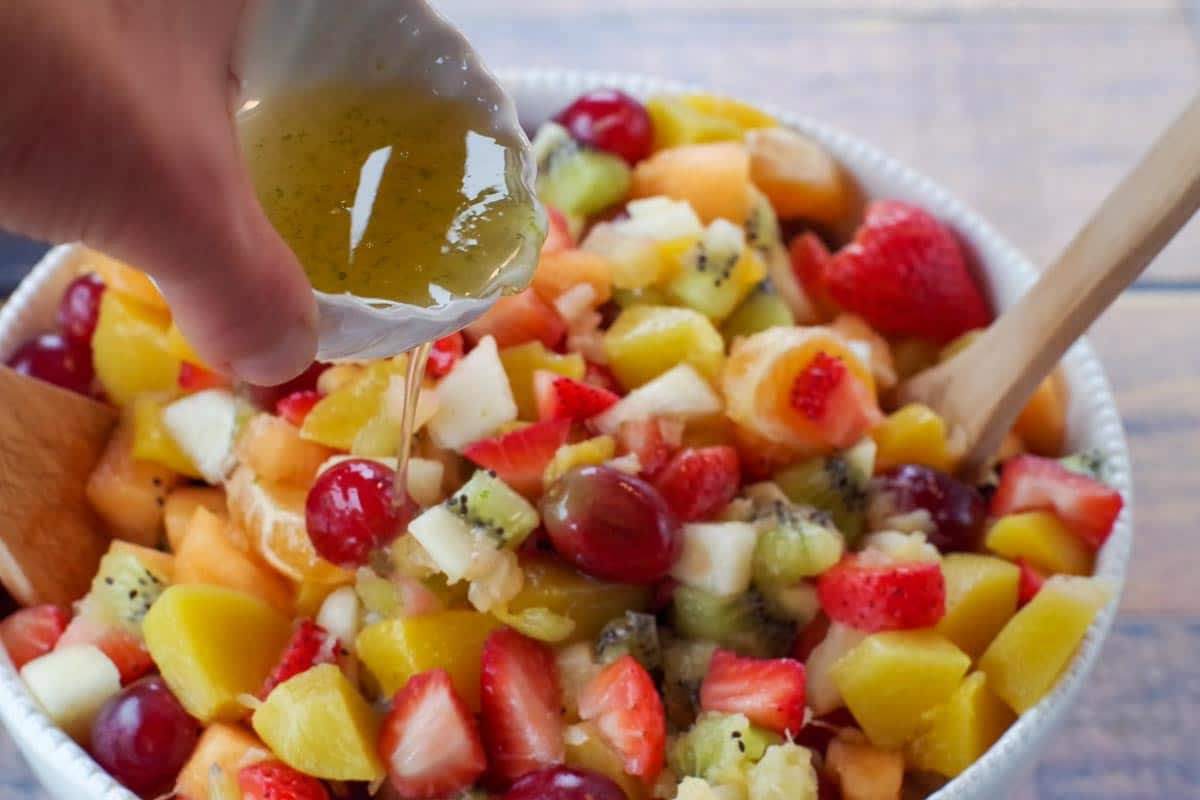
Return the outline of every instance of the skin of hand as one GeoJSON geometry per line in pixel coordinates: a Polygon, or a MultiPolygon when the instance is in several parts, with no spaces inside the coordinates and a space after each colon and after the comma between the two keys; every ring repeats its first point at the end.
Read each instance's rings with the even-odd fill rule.
{"type": "Polygon", "coordinates": [[[146,270],[158,283],[182,332],[209,364],[255,384],[273,385],[293,377],[310,364],[316,351],[317,312],[310,285],[294,255],[272,227],[258,203],[238,149],[232,111],[238,87],[230,66],[247,0],[1,0],[0,13],[0,228],[54,242],[79,241],[146,270]]]}

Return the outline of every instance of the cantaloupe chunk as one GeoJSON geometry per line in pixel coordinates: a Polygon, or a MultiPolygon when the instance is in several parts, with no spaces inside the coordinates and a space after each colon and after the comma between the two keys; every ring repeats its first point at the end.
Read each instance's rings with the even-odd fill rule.
{"type": "Polygon", "coordinates": [[[721,142],[682,146],[661,151],[634,167],[631,198],[663,196],[688,202],[705,224],[721,217],[742,226],[747,221],[752,203],[749,153],[741,142],[721,142]]]}
{"type": "Polygon", "coordinates": [[[881,749],[849,736],[841,736],[831,741],[827,751],[825,766],[827,773],[840,790],[841,800],[899,800],[903,781],[904,767],[904,757],[897,751],[881,749]]]}
{"type": "Polygon", "coordinates": [[[985,536],[985,546],[990,550],[1012,560],[1023,558],[1044,572],[1083,575],[1091,574],[1094,558],[1093,551],[1051,511],[1035,511],[1004,516],[994,522],[985,536]]]}
{"type": "Polygon", "coordinates": [[[591,305],[598,306],[609,300],[612,293],[612,266],[606,258],[592,251],[577,249],[566,249],[544,254],[540,257],[531,285],[533,289],[544,302],[552,303],[565,292],[575,286],[585,283],[590,285],[595,293],[591,305]]]}
{"type": "Polygon", "coordinates": [[[977,658],[1016,612],[1020,571],[1016,565],[999,558],[969,553],[951,553],[942,560],[942,570],[946,587],[946,613],[936,626],[936,630],[973,658],[977,658]]]}
{"type": "Polygon", "coordinates": [[[105,292],[102,297],[96,329],[92,340],[93,356],[96,377],[109,399],[117,405],[125,406],[141,393],[167,391],[175,388],[181,362],[166,348],[169,316],[116,292],[105,292]]]}
{"type": "Polygon", "coordinates": [[[952,472],[960,454],[960,448],[951,445],[945,421],[929,407],[921,404],[910,404],[892,413],[869,433],[877,444],[876,471],[882,472],[904,464],[919,464],[946,472],[952,472]]]}
{"type": "Polygon", "coordinates": [[[1014,426],[1014,431],[1034,454],[1050,457],[1062,456],[1066,437],[1066,418],[1068,391],[1064,373],[1060,367],[1044,379],[1024,407],[1014,426]]]}
{"type": "Polygon", "coordinates": [[[173,552],[177,552],[183,541],[196,509],[202,507],[219,517],[228,518],[225,494],[222,489],[215,487],[200,487],[188,486],[175,489],[166,498],[164,509],[164,522],[168,547],[173,552]]]}
{"type": "Polygon", "coordinates": [[[311,483],[319,468],[335,451],[319,443],[302,438],[299,429],[285,420],[270,414],[263,413],[257,415],[250,420],[239,435],[235,448],[236,457],[242,463],[247,465],[259,476],[271,481],[308,487],[311,483]]]}
{"type": "Polygon", "coordinates": [[[987,675],[988,684],[996,694],[1018,713],[1022,713],[1037,704],[1053,687],[1059,675],[1069,662],[1095,616],[1109,601],[1111,594],[1109,586],[1099,579],[1056,575],[1047,580],[1039,592],[1006,624],[979,660],[979,669],[987,675]]]}
{"type": "Polygon", "coordinates": [[[1016,715],[988,688],[985,675],[979,671],[968,676],[946,702],[930,710],[923,716],[917,736],[909,745],[906,752],[911,763],[919,769],[938,773],[947,777],[955,777],[977,760],[992,746],[1016,719],[1016,715]]]}
{"type": "Polygon", "coordinates": [[[840,222],[850,211],[854,197],[853,186],[835,159],[822,147],[807,137],[793,130],[780,127],[748,131],[745,141],[750,158],[750,169],[753,182],[769,199],[778,216],[783,219],[800,218],[831,225],[840,222]]]}
{"type": "Polygon", "coordinates": [[[179,584],[207,584],[227,587],[257,597],[282,612],[290,614],[293,608],[293,593],[288,582],[253,554],[237,546],[229,533],[230,522],[199,506],[195,511],[182,544],[176,555],[175,582],[179,584]]]}
{"type": "Polygon", "coordinates": [[[85,491],[90,504],[105,525],[116,537],[150,547],[157,546],[162,538],[165,499],[170,491],[183,480],[182,475],[161,465],[135,459],[132,454],[133,428],[131,417],[126,416],[118,425],[88,479],[85,491]]]}
{"type": "Polygon", "coordinates": [[[220,723],[215,723],[206,727],[191,756],[179,774],[176,783],[176,792],[180,800],[213,800],[209,795],[210,774],[214,766],[219,767],[224,773],[236,777],[240,768],[272,758],[270,752],[254,734],[239,725],[220,723]]]}

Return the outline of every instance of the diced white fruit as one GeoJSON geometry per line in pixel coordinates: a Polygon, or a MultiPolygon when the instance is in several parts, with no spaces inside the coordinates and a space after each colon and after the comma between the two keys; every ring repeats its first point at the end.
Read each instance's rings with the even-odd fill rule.
{"type": "Polygon", "coordinates": [[[757,537],[755,525],[743,522],[722,522],[718,523],[693,523],[684,525],[682,529],[683,546],[681,556],[671,570],[671,576],[685,585],[719,596],[732,596],[745,592],[751,584],[752,563],[757,537]]]}
{"type": "Polygon", "coordinates": [[[921,532],[904,533],[899,531],[883,531],[870,534],[864,541],[864,552],[877,551],[887,557],[880,563],[906,563],[939,562],[941,558],[939,551],[927,541],[926,535],[921,532]]]}
{"type": "Polygon", "coordinates": [[[641,473],[642,469],[642,464],[640,458],[637,453],[632,452],[621,456],[616,457],[605,462],[604,465],[630,475],[637,475],[641,473]]]}
{"type": "Polygon", "coordinates": [[[47,715],[72,738],[85,745],[89,742],[91,724],[105,702],[121,690],[119,671],[110,659],[95,646],[73,646],[55,650],[28,663],[22,668],[20,674],[30,692],[47,715]]]}
{"type": "Polygon", "coordinates": [[[842,657],[865,639],[867,634],[837,622],[832,622],[824,639],[813,650],[806,663],[806,692],[807,704],[812,710],[814,714],[819,716],[830,712],[842,706],[844,702],[832,678],[832,668],[842,657]]]}
{"type": "Polygon", "coordinates": [[[621,232],[627,235],[644,237],[658,241],[668,241],[689,237],[700,236],[704,229],[702,222],[690,204],[685,201],[678,201],[662,195],[633,201],[627,204],[628,219],[615,223],[621,232]]]}
{"type": "Polygon", "coordinates": [[[562,695],[564,706],[569,714],[578,715],[578,698],[589,683],[604,669],[595,659],[591,641],[575,643],[559,650],[556,655],[557,672],[562,690],[562,695]]]}
{"type": "MultiPolygon", "coordinates": [[[[397,423],[402,422],[407,381],[404,376],[391,376],[384,398],[385,408],[389,417],[397,423]]],[[[419,431],[435,414],[438,408],[438,396],[436,390],[430,386],[423,386],[419,393],[414,413],[413,432],[419,431]]]]}
{"type": "Polygon", "coordinates": [[[663,266],[658,244],[654,239],[624,230],[623,223],[606,223],[594,225],[582,243],[581,248],[605,257],[612,267],[612,280],[615,288],[634,290],[644,288],[654,283],[660,276],[663,266]]]}
{"type": "MultiPolygon", "coordinates": [[[[423,508],[438,504],[443,498],[442,484],[445,466],[442,462],[423,458],[409,457],[407,483],[410,497],[423,508]]],[[[319,467],[318,474],[322,473],[337,464],[349,460],[357,460],[363,457],[348,455],[337,455],[329,458],[319,467]]],[[[394,471],[397,467],[397,459],[393,457],[374,457],[365,459],[385,465],[394,471]]]]}
{"type": "Polygon", "coordinates": [[[507,549],[493,550],[487,553],[488,566],[478,576],[471,580],[468,592],[468,600],[473,607],[482,613],[487,613],[499,607],[506,607],[509,601],[520,592],[524,584],[524,574],[520,567],[515,553],[507,549]]]}
{"type": "Polygon", "coordinates": [[[710,253],[715,253],[735,255],[741,253],[745,248],[745,232],[742,227],[724,219],[717,219],[710,223],[703,233],[703,241],[705,249],[710,253]]]}
{"type": "Polygon", "coordinates": [[[218,485],[234,466],[233,448],[238,416],[238,404],[231,392],[223,389],[209,389],[178,399],[163,410],[163,424],[181,450],[196,467],[207,482],[218,485]]]}
{"type": "Polygon", "coordinates": [[[597,293],[594,287],[589,283],[580,283],[565,291],[554,300],[553,305],[570,329],[578,329],[595,313],[591,310],[596,305],[597,293]]]}
{"type": "Polygon", "coordinates": [[[443,505],[438,505],[428,509],[409,523],[408,531],[422,546],[430,558],[445,575],[450,583],[454,583],[468,576],[472,569],[476,546],[476,541],[468,524],[443,505]]]}
{"type": "Polygon", "coordinates": [[[469,444],[489,435],[502,425],[517,419],[518,410],[493,337],[485,336],[468,354],[461,359],[437,387],[438,409],[428,423],[429,432],[436,446],[445,449],[460,450],[469,444]]]}
{"type": "Polygon", "coordinates": [[[843,457],[849,466],[856,470],[859,474],[869,476],[874,474],[875,464],[878,446],[873,438],[868,436],[843,453],[843,457]]]}
{"type": "Polygon", "coordinates": [[[317,613],[316,622],[341,643],[353,643],[360,629],[361,615],[361,604],[353,586],[344,586],[337,589],[327,596],[317,613]]]}
{"type": "Polygon", "coordinates": [[[769,746],[760,761],[750,769],[748,785],[750,800],[818,800],[818,778],[812,763],[812,751],[793,743],[787,743],[769,746]]]}
{"type": "Polygon", "coordinates": [[[747,800],[745,789],[739,785],[722,785],[714,786],[702,779],[694,777],[685,777],[679,785],[675,796],[676,800],[747,800]]]}
{"type": "Polygon", "coordinates": [[[686,419],[706,416],[720,412],[722,408],[721,400],[706,380],[690,364],[680,364],[631,392],[602,414],[591,420],[601,433],[614,434],[623,422],[640,420],[655,416],[662,416],[686,419]]]}

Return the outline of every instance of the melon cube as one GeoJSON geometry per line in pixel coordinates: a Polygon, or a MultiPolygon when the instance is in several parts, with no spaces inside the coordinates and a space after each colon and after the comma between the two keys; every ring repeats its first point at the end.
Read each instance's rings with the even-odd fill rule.
{"type": "Polygon", "coordinates": [[[984,754],[1016,719],[1016,715],[988,688],[985,675],[976,671],[966,678],[946,702],[926,712],[921,721],[918,736],[908,745],[907,754],[912,766],[952,778],[961,773],[984,754]]]}
{"type": "Polygon", "coordinates": [[[215,766],[225,774],[236,777],[240,768],[272,758],[271,754],[256,736],[241,726],[222,723],[214,723],[205,729],[188,761],[180,772],[175,787],[178,796],[186,800],[216,800],[209,795],[210,776],[215,766]]]}
{"type": "Polygon", "coordinates": [[[164,521],[168,546],[172,552],[177,552],[182,544],[192,520],[192,516],[197,508],[204,508],[214,515],[227,519],[228,515],[224,490],[216,487],[202,487],[188,486],[175,489],[166,498],[164,508],[164,521]]]}
{"type": "Polygon", "coordinates": [[[549,350],[538,340],[500,350],[499,356],[510,387],[519,418],[530,421],[538,419],[537,401],[534,384],[534,373],[544,370],[576,380],[583,380],[586,365],[580,353],[559,354],[549,350]]]}
{"type": "Polygon", "coordinates": [[[1094,557],[1093,552],[1085,542],[1071,531],[1052,511],[1034,511],[1004,516],[995,521],[986,533],[985,546],[990,550],[1012,560],[1023,558],[1035,567],[1045,572],[1087,576],[1092,572],[1094,557]]]}
{"type": "Polygon", "coordinates": [[[752,201],[749,154],[741,142],[719,142],[683,146],[661,151],[635,166],[630,194],[636,198],[665,196],[690,203],[701,220],[706,223],[720,217],[740,225],[747,220],[752,201]]]}
{"type": "Polygon", "coordinates": [[[716,381],[724,364],[725,342],[708,317],[694,309],[647,305],[633,305],[621,312],[604,336],[604,346],[610,367],[623,386],[628,389],[639,387],[681,363],[689,363],[710,381],[716,381]]]}
{"type": "Polygon", "coordinates": [[[90,504],[107,528],[117,537],[148,546],[157,546],[162,537],[165,499],[168,493],[183,480],[181,474],[159,464],[137,459],[132,455],[133,431],[132,419],[128,417],[121,421],[88,479],[85,491],[90,504]]]}
{"type": "Polygon", "coordinates": [[[196,508],[186,536],[176,555],[175,584],[203,584],[223,586],[257,597],[281,612],[290,614],[293,607],[293,592],[288,582],[249,551],[238,547],[229,531],[230,522],[202,508],[196,508]]]}
{"type": "Polygon", "coordinates": [[[900,800],[904,771],[904,758],[899,752],[877,748],[865,742],[854,740],[848,737],[840,737],[830,742],[826,757],[826,770],[839,789],[842,800],[900,800]]]}
{"type": "Polygon", "coordinates": [[[303,438],[298,429],[287,421],[273,415],[263,413],[252,418],[239,435],[235,450],[238,461],[247,465],[259,476],[273,481],[307,487],[313,480],[322,464],[334,454],[333,450],[321,444],[303,438]]]}
{"type": "Polygon", "coordinates": [[[942,560],[942,568],[946,589],[946,613],[936,626],[936,630],[973,658],[977,658],[1000,630],[1016,612],[1020,571],[1017,566],[1000,558],[970,553],[951,553],[942,560]]]}

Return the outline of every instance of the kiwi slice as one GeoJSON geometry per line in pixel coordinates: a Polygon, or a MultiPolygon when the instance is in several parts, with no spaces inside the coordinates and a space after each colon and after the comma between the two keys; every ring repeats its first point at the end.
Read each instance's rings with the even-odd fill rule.
{"type": "Polygon", "coordinates": [[[157,572],[135,553],[124,549],[112,549],[102,558],[81,612],[140,636],[142,621],[152,605],[168,586],[167,576],[157,572]]]}
{"type": "Polygon", "coordinates": [[[662,664],[662,655],[658,633],[656,619],[653,615],[627,610],[624,615],[609,622],[599,633],[593,646],[596,661],[602,664],[609,664],[626,655],[630,655],[649,671],[657,670],[662,664]]]}
{"type": "Polygon", "coordinates": [[[490,470],[478,470],[446,503],[449,509],[474,528],[482,531],[497,540],[501,547],[517,548],[538,525],[540,520],[536,509],[522,496],[497,477],[496,473],[490,470]]]}
{"type": "Polygon", "coordinates": [[[717,220],[710,224],[699,241],[681,256],[679,273],[666,287],[668,295],[676,302],[699,311],[714,320],[724,319],[735,309],[748,290],[741,277],[746,246],[744,230],[725,220],[717,220]]]}
{"type": "Polygon", "coordinates": [[[1067,469],[1098,481],[1104,481],[1107,470],[1107,461],[1103,453],[1093,449],[1074,454],[1060,459],[1059,463],[1067,469]]]}
{"type": "Polygon", "coordinates": [[[760,534],[755,549],[753,560],[753,579],[756,586],[785,586],[819,575],[837,563],[844,550],[844,542],[841,534],[828,523],[827,515],[813,514],[805,515],[794,509],[781,504],[771,509],[774,518],[760,534]]]}
{"type": "Polygon", "coordinates": [[[631,181],[631,170],[623,160],[615,156],[586,148],[573,139],[565,128],[555,123],[546,123],[537,133],[532,148],[538,163],[537,194],[543,202],[556,208],[569,216],[587,217],[600,212],[622,201],[628,193],[631,181]]]}
{"type": "Polygon", "coordinates": [[[746,238],[746,243],[765,255],[769,250],[782,246],[782,238],[778,219],[773,207],[767,197],[758,189],[752,188],[753,201],[745,224],[746,238]]]}
{"type": "Polygon", "coordinates": [[[872,470],[867,467],[856,448],[839,455],[811,459],[786,468],[774,476],[774,481],[793,503],[809,505],[829,513],[837,529],[845,538],[847,544],[853,546],[864,532],[868,487],[872,470]]]}
{"type": "Polygon", "coordinates": [[[663,700],[668,720],[677,730],[684,730],[692,725],[700,711],[700,689],[717,646],[714,642],[690,641],[677,639],[669,642],[662,650],[663,676],[663,700]]]}
{"type": "Polygon", "coordinates": [[[769,746],[781,743],[783,739],[772,732],[756,727],[743,714],[706,713],[700,717],[690,729],[673,744],[668,755],[669,766],[679,776],[693,776],[701,778],[712,784],[746,786],[749,770],[762,758],[769,746]]]}
{"type": "Polygon", "coordinates": [[[715,642],[742,655],[766,658],[779,656],[787,653],[795,637],[795,630],[792,624],[775,619],[767,613],[764,600],[760,593],[754,590],[731,597],[721,597],[692,587],[680,586],[675,590],[672,609],[672,621],[676,632],[683,638],[715,642]]]}
{"type": "Polygon", "coordinates": [[[762,281],[723,324],[720,331],[728,342],[739,336],[749,336],[772,327],[789,327],[795,325],[795,319],[787,303],[776,291],[773,285],[768,281],[762,281]]]}

